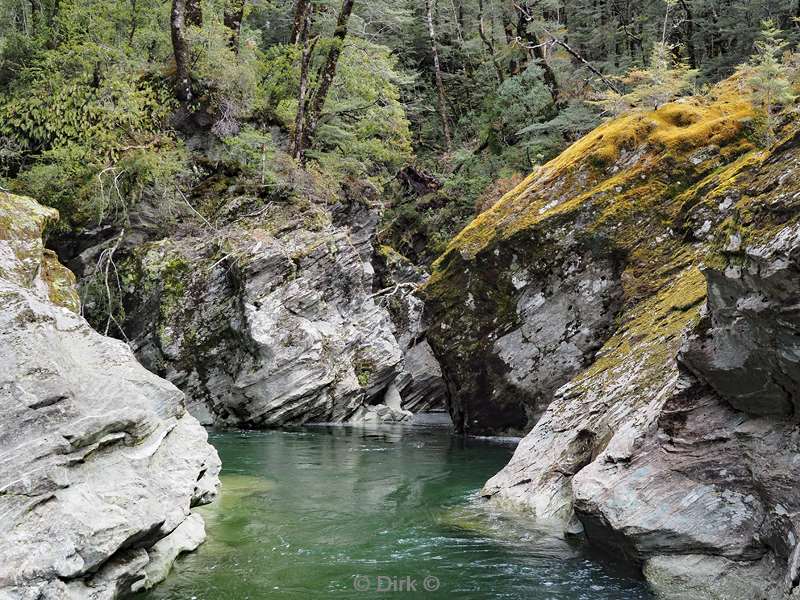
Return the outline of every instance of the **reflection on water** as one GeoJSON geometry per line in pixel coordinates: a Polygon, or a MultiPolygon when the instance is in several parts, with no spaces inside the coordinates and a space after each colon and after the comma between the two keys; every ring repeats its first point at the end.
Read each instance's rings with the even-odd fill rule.
{"type": "Polygon", "coordinates": [[[540,600],[607,600],[649,598],[642,584],[589,560],[580,548],[485,503],[475,495],[482,483],[506,463],[512,451],[511,447],[453,436],[443,427],[386,426],[367,428],[317,427],[286,431],[211,434],[224,462],[223,492],[217,504],[200,509],[206,519],[209,539],[197,552],[180,560],[168,581],[144,596],[147,600],[255,600],[265,598],[372,598],[381,591],[396,592],[401,598],[498,598],[540,600]]]}

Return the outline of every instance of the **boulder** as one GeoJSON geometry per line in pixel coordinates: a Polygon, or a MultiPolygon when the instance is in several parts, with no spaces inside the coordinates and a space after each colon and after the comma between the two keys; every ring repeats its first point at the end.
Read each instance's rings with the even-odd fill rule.
{"type": "MultiPolygon", "coordinates": [[[[74,277],[43,248],[42,233],[47,222],[57,219],[57,213],[25,198],[0,192],[0,515],[0,599],[51,598],[105,600],[127,593],[145,579],[153,548],[180,532],[187,521],[198,522],[191,508],[211,501],[216,494],[220,462],[201,425],[186,412],[181,391],[140,366],[127,344],[97,334],[79,314],[74,277]]],[[[168,570],[168,559],[160,569],[168,570]]]]}

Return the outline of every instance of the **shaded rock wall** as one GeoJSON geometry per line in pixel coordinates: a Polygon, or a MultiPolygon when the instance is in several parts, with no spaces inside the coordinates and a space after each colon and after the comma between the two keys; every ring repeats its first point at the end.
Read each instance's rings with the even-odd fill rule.
{"type": "Polygon", "coordinates": [[[216,451],[207,443],[204,428],[186,412],[181,391],[139,366],[127,345],[94,332],[79,314],[73,276],[43,249],[42,231],[47,221],[57,218],[57,213],[25,198],[0,193],[0,515],[0,598],[106,599],[156,583],[165,575],[177,552],[164,555],[154,551],[154,546],[178,543],[188,522],[194,523],[196,545],[203,539],[202,522],[190,509],[208,502],[215,496],[220,466],[216,451]]]}

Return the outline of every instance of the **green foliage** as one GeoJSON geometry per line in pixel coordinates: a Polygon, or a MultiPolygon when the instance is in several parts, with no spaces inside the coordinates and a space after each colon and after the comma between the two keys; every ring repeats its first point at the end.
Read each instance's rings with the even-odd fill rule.
{"type": "Polygon", "coordinates": [[[507,140],[532,123],[539,121],[552,105],[552,98],[549,91],[543,81],[543,70],[536,64],[531,62],[521,74],[507,79],[497,88],[496,95],[490,96],[486,112],[491,130],[500,133],[503,139],[507,140]]]}
{"type": "MultiPolygon", "coordinates": [[[[327,99],[313,147],[307,151],[307,156],[319,163],[322,169],[336,180],[348,178],[367,178],[379,186],[396,172],[410,157],[412,152],[409,125],[400,96],[400,87],[408,81],[397,69],[397,62],[388,48],[357,38],[348,38],[339,61],[335,85],[327,99]]],[[[268,56],[269,66],[264,83],[267,112],[287,130],[293,129],[297,107],[297,83],[299,79],[298,52],[294,47],[281,46],[272,49],[268,56]]],[[[324,45],[318,51],[317,60],[323,60],[325,53],[324,45]]],[[[313,78],[308,85],[313,87],[316,83],[313,78]]]]}
{"type": "Polygon", "coordinates": [[[341,171],[345,176],[356,177],[367,176],[376,179],[377,183],[396,172],[411,155],[411,135],[398,88],[405,80],[396,69],[397,62],[388,49],[356,38],[348,41],[337,68],[337,85],[327,99],[314,149],[308,154],[333,171],[341,171]]]}
{"type": "Polygon", "coordinates": [[[651,53],[649,66],[645,68],[634,68],[619,80],[628,90],[622,94],[608,90],[599,103],[608,111],[614,115],[621,115],[633,108],[656,109],[680,96],[692,92],[697,74],[696,70],[691,69],[685,61],[677,60],[671,46],[661,42],[655,44],[651,53]]]}
{"type": "Polygon", "coordinates": [[[186,151],[167,138],[160,147],[140,148],[125,151],[113,162],[104,162],[89,150],[73,144],[58,147],[43,153],[35,163],[21,173],[11,184],[13,190],[42,200],[62,213],[61,227],[81,227],[108,217],[117,219],[126,217],[128,207],[140,201],[144,194],[149,194],[155,205],[167,208],[174,205],[179,196],[178,182],[188,170],[186,151]]]}
{"type": "Polygon", "coordinates": [[[276,185],[280,177],[271,169],[278,151],[273,142],[271,135],[249,125],[245,125],[236,136],[231,136],[224,139],[228,159],[234,162],[249,176],[258,180],[261,185],[276,185]]]}
{"type": "MultiPolygon", "coordinates": [[[[605,87],[592,68],[610,77],[621,76],[626,92],[606,97],[603,105],[614,112],[656,107],[689,91],[697,80],[705,82],[726,76],[749,55],[757,38],[757,54],[741,72],[772,133],[781,107],[791,101],[798,81],[798,55],[787,52],[800,35],[793,23],[794,9],[776,0],[609,2],[566,0],[438,3],[435,16],[436,40],[453,140],[452,152],[443,153],[442,133],[424,5],[416,0],[357,2],[338,67],[307,157],[311,161],[302,176],[285,151],[295,125],[302,48],[287,44],[292,25],[292,0],[249,3],[237,53],[222,20],[224,0],[204,0],[202,25],[187,31],[194,102],[184,107],[173,99],[174,62],[170,32],[170,1],[106,2],[102,0],[0,0],[0,183],[62,209],[65,223],[77,227],[95,219],[125,215],[129,207],[146,196],[166,204],[193,194],[189,185],[203,176],[227,181],[223,190],[240,183],[266,197],[273,187],[291,187],[292,177],[313,182],[320,197],[335,198],[343,182],[365,179],[380,190],[402,165],[413,160],[440,174],[445,185],[439,194],[397,209],[386,218],[420,229],[424,242],[407,243],[410,252],[430,256],[473,215],[476,207],[491,203],[510,183],[552,157],[598,123],[598,108],[590,103],[605,87]],[[568,41],[586,63],[551,41],[551,36],[568,41]],[[787,31],[770,24],[761,35],[757,23],[771,16],[787,31]],[[553,74],[558,88],[555,100],[544,82],[553,74]]],[[[340,0],[314,0],[310,90],[331,43],[340,0]]]]}
{"type": "Polygon", "coordinates": [[[148,55],[155,56],[169,47],[167,39],[158,44],[150,29],[163,27],[165,14],[161,2],[139,0],[136,12],[129,3],[108,3],[91,0],[62,0],[50,20],[33,19],[36,28],[30,35],[16,34],[2,45],[2,86],[0,93],[0,165],[9,186],[62,210],[61,227],[77,226],[112,213],[124,213],[124,208],[141,198],[146,189],[162,198],[186,163],[183,152],[164,126],[175,106],[169,84],[146,68],[148,55]]]}
{"type": "Polygon", "coordinates": [[[768,20],[763,23],[761,38],[755,44],[756,52],[751,61],[740,68],[739,73],[750,87],[754,105],[760,108],[765,119],[767,138],[773,140],[776,121],[776,108],[793,102],[797,98],[793,90],[792,79],[798,75],[789,58],[783,59],[788,44],[773,21],[768,20]]]}
{"type": "Polygon", "coordinates": [[[259,82],[263,79],[265,63],[260,60],[259,52],[251,44],[244,44],[236,55],[228,45],[229,36],[223,24],[219,20],[206,19],[201,28],[189,28],[188,43],[192,50],[192,76],[199,91],[196,109],[203,108],[216,119],[211,131],[221,138],[238,133],[242,121],[251,117],[263,107],[264,94],[259,82]]]}

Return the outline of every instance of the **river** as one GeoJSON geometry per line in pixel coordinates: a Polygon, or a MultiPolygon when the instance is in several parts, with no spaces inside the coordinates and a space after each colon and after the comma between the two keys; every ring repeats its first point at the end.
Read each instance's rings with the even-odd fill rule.
{"type": "Polygon", "coordinates": [[[167,581],[140,598],[151,600],[260,600],[265,598],[311,600],[326,598],[370,599],[388,594],[400,598],[516,599],[535,600],[634,600],[650,598],[642,581],[591,558],[583,549],[482,501],[476,494],[484,482],[507,462],[514,448],[496,441],[463,439],[440,425],[415,426],[315,427],[281,431],[212,433],[210,437],[224,463],[222,496],[215,504],[201,509],[207,524],[208,541],[195,553],[181,557],[167,581]]]}

